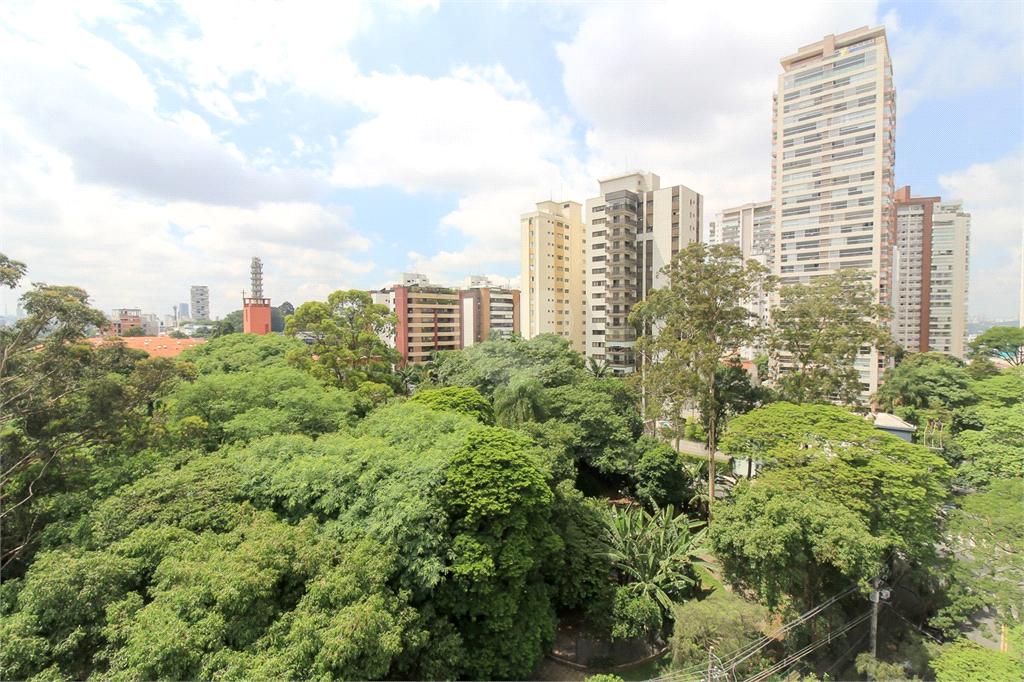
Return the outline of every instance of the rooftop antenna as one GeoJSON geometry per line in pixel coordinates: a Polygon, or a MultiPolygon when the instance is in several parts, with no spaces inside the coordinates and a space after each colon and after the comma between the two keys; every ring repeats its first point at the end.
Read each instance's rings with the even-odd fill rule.
{"type": "Polygon", "coordinates": [[[251,262],[251,284],[252,298],[263,298],[262,263],[261,259],[254,256],[251,262]]]}

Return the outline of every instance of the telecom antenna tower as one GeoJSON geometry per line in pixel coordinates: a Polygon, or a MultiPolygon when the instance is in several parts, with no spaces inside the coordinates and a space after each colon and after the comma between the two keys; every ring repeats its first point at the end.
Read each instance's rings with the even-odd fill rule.
{"type": "Polygon", "coordinates": [[[260,258],[253,257],[251,263],[251,288],[250,297],[243,297],[243,332],[264,335],[270,333],[272,324],[271,307],[271,299],[264,297],[262,275],[262,262],[260,258]]]}
{"type": "Polygon", "coordinates": [[[262,262],[260,258],[253,256],[251,263],[251,298],[263,298],[262,262]]]}

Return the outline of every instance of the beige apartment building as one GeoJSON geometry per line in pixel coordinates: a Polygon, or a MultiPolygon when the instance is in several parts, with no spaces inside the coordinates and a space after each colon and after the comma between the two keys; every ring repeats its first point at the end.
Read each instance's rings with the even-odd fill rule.
{"type": "Polygon", "coordinates": [[[896,191],[897,222],[896,235],[894,319],[892,325],[894,339],[910,352],[936,351],[963,358],[966,333],[971,215],[965,212],[961,201],[943,202],[940,197],[923,197],[911,194],[910,186],[905,186],[896,191]]]}
{"type": "Polygon", "coordinates": [[[571,201],[545,201],[537,203],[537,210],[521,215],[521,297],[526,300],[520,304],[520,332],[526,339],[545,333],[553,333],[568,339],[575,350],[584,352],[586,295],[585,278],[586,239],[580,203],[571,201]]]}
{"type": "Polygon", "coordinates": [[[585,214],[588,250],[586,254],[587,294],[588,305],[584,351],[587,356],[606,362],[615,374],[631,373],[637,368],[632,348],[636,341],[636,331],[628,322],[628,315],[638,302],[646,299],[648,292],[668,283],[660,271],[682,248],[701,239],[703,196],[683,185],[662,188],[657,174],[638,171],[598,181],[600,196],[587,200],[585,214]]]}
{"type": "MultiPolygon", "coordinates": [[[[892,305],[892,262],[896,231],[894,179],[895,143],[895,93],[884,27],[862,28],[839,35],[831,35],[784,58],[773,105],[772,186],[775,231],[774,268],[783,286],[849,268],[861,268],[872,272],[872,282],[881,304],[892,305]]],[[[875,350],[856,361],[866,393],[875,392],[885,360],[875,350]]]]}

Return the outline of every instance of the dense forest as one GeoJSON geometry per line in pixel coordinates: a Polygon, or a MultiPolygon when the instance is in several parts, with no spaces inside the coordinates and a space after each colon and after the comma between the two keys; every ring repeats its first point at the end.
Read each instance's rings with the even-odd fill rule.
{"type": "MultiPolygon", "coordinates": [[[[551,646],[560,622],[568,618],[611,640],[640,639],[668,646],[665,668],[683,671],[706,663],[711,645],[722,655],[770,639],[731,671],[739,678],[782,679],[781,660],[829,636],[818,656],[786,670],[812,679],[857,644],[829,633],[871,607],[865,596],[878,581],[917,597],[885,606],[909,625],[890,629],[877,658],[849,658],[849,669],[881,679],[1010,679],[1021,678],[1024,508],[1021,368],[999,369],[984,356],[970,364],[938,354],[907,355],[889,374],[876,402],[919,427],[913,444],[881,432],[864,415],[797,388],[761,386],[735,364],[709,364],[712,406],[664,422],[651,420],[652,386],[611,376],[553,335],[487,341],[420,367],[401,368],[376,333],[389,316],[360,292],[335,292],[327,302],[305,303],[286,318],[286,335],[259,336],[227,332],[170,360],[131,350],[115,339],[98,345],[82,342],[87,331],[105,324],[80,288],[37,285],[22,298],[28,318],[0,331],[2,346],[2,678],[27,680],[348,679],[528,679],[551,646]],[[706,441],[710,433],[723,455],[759,461],[759,476],[738,482],[727,467],[709,480],[707,459],[677,453],[675,438],[706,441]],[[774,639],[763,635],[824,603],[835,605],[774,639]],[[1006,639],[1008,652],[983,648],[963,636],[980,628],[993,640],[1006,639]]],[[[4,284],[17,283],[20,264],[4,259],[4,284]]]]}

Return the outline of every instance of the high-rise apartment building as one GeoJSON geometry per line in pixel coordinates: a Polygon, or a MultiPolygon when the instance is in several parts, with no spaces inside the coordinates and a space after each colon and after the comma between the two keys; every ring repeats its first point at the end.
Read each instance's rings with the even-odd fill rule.
{"type": "Polygon", "coordinates": [[[909,351],[917,352],[935,351],[963,358],[966,330],[969,269],[970,214],[964,212],[961,201],[943,202],[940,197],[923,197],[912,195],[908,186],[898,189],[895,197],[897,210],[893,334],[896,341],[909,351]]]}
{"type": "Polygon", "coordinates": [[[587,253],[585,230],[580,203],[571,201],[545,201],[537,203],[537,210],[521,215],[521,291],[525,301],[521,306],[520,331],[526,339],[545,333],[553,333],[568,339],[574,349],[584,353],[586,294],[585,278],[587,253]]]}
{"type": "Polygon", "coordinates": [[[493,336],[506,341],[520,329],[520,291],[494,286],[485,278],[471,277],[471,288],[459,292],[461,311],[461,342],[463,348],[485,341],[493,336]]]}
{"type": "Polygon", "coordinates": [[[192,319],[197,321],[210,319],[209,292],[209,286],[191,286],[190,293],[192,319]]]}
{"type": "MultiPolygon", "coordinates": [[[[881,304],[892,304],[892,258],[896,227],[894,188],[895,137],[895,94],[884,26],[872,29],[865,27],[839,35],[831,35],[780,60],[784,72],[778,76],[778,89],[773,102],[772,191],[775,208],[775,271],[782,283],[808,282],[814,277],[849,268],[861,268],[872,272],[872,282],[881,304]]],[[[874,350],[856,361],[866,393],[876,391],[884,360],[874,350]]]]}
{"type": "Polygon", "coordinates": [[[725,244],[735,246],[742,250],[744,259],[748,259],[754,256],[766,256],[765,262],[771,264],[774,251],[774,227],[775,211],[774,202],[768,201],[748,203],[741,206],[724,209],[716,215],[716,222],[710,223],[706,240],[707,244],[725,244]]]}
{"type": "Polygon", "coordinates": [[[588,250],[586,256],[588,306],[586,328],[585,355],[608,363],[614,374],[634,372],[636,366],[633,351],[636,339],[635,329],[628,323],[628,315],[639,301],[645,300],[649,291],[667,283],[659,271],[684,247],[701,239],[703,196],[682,185],[661,188],[659,175],[639,171],[599,181],[601,195],[587,201],[585,212],[588,250]]]}

